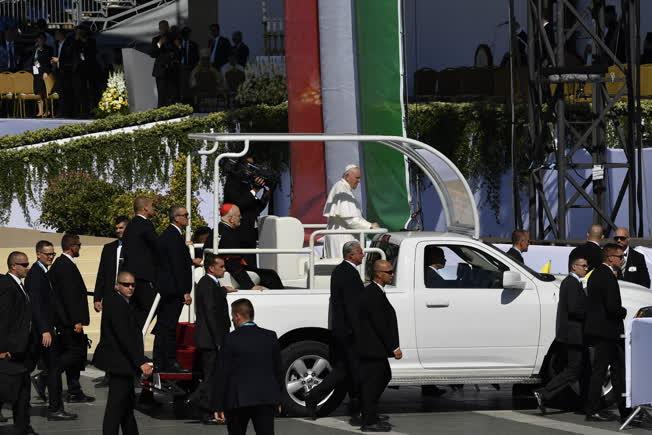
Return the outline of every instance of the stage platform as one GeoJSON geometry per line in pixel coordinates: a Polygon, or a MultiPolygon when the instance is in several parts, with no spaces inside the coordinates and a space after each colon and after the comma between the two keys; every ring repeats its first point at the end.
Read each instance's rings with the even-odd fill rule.
{"type": "Polygon", "coordinates": [[[92,120],[75,119],[43,118],[0,118],[0,136],[18,134],[26,132],[46,128],[55,128],[63,125],[85,123],[91,122],[92,120]]]}

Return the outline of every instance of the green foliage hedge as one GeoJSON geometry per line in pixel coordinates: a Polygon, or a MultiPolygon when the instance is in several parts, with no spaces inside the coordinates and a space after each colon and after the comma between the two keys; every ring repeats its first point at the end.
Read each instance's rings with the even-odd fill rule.
{"type": "MultiPolygon", "coordinates": [[[[279,133],[288,131],[287,102],[276,106],[255,106],[203,116],[192,116],[175,123],[166,123],[149,129],[95,138],[80,138],[60,145],[53,143],[34,149],[13,150],[8,148],[34,143],[54,140],[65,137],[190,115],[191,107],[179,105],[121,117],[112,117],[87,124],[66,126],[51,130],[41,130],[0,139],[0,215],[0,222],[6,222],[13,197],[25,211],[29,201],[39,201],[48,180],[66,171],[86,171],[104,180],[109,180],[123,190],[131,192],[137,189],[158,190],[169,183],[171,164],[178,155],[197,150],[202,147],[201,143],[188,139],[187,135],[194,132],[221,131],[262,132],[279,133]]],[[[489,205],[497,211],[501,175],[510,167],[510,114],[508,106],[483,102],[465,103],[434,102],[408,105],[408,136],[422,141],[440,150],[452,160],[470,180],[487,188],[489,205]]],[[[528,154],[527,107],[519,104],[516,109],[517,160],[522,167],[516,168],[523,174],[531,160],[528,154]]],[[[289,161],[287,147],[258,145],[252,149],[257,161],[265,161],[278,169],[289,161]]],[[[619,104],[613,118],[608,120],[607,129],[608,146],[619,147],[613,122],[625,113],[626,105],[619,104]]],[[[652,127],[652,102],[644,101],[642,105],[642,120],[644,127],[644,140],[648,141],[652,139],[647,131],[652,127]]],[[[203,159],[198,171],[201,185],[208,186],[212,179],[212,160],[203,159]]],[[[577,104],[568,108],[579,120],[591,120],[591,114],[588,105],[577,104]]]]}

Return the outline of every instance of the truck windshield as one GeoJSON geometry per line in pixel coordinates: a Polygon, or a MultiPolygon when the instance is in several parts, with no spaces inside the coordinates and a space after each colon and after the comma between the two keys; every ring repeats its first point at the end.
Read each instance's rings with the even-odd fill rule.
{"type": "MultiPolygon", "coordinates": [[[[555,281],[555,276],[551,274],[537,272],[532,269],[528,266],[524,264],[521,265],[536,278],[542,281],[550,282],[551,281],[555,281]]],[[[499,252],[504,255],[506,254],[503,251],[492,244],[488,242],[483,242],[488,246],[499,252]]]]}

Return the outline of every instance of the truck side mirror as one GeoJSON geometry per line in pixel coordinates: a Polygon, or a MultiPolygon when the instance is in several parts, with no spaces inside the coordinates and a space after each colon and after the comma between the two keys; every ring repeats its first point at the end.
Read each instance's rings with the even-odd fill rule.
{"type": "Polygon", "coordinates": [[[514,271],[503,271],[503,288],[508,289],[524,289],[526,284],[522,279],[521,273],[514,271]]]}

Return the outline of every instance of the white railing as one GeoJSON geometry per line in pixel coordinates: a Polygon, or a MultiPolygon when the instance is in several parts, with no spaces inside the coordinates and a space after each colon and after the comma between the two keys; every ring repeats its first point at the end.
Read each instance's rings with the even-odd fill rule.
{"type": "Polygon", "coordinates": [[[34,23],[40,19],[45,19],[50,27],[71,27],[86,21],[104,20],[111,15],[111,10],[134,8],[137,4],[137,0],[0,0],[0,16],[11,19],[18,24],[34,23]]]}

